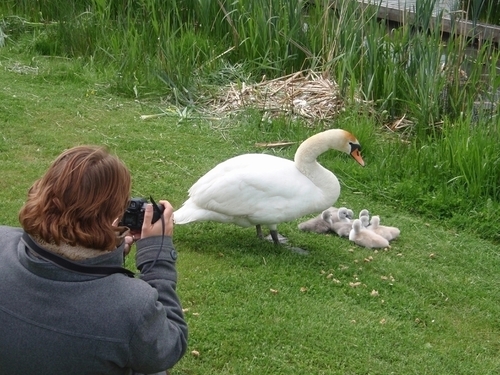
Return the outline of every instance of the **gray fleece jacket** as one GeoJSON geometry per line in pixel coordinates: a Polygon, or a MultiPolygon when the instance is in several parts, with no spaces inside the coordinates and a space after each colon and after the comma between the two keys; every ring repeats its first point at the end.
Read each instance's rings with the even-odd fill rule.
{"type": "MultiPolygon", "coordinates": [[[[185,353],[187,346],[187,327],[176,291],[177,272],[175,266],[176,254],[170,237],[165,237],[161,253],[154,266],[138,278],[131,278],[123,274],[115,274],[107,276],[91,276],[77,273],[63,269],[34,255],[21,239],[23,231],[18,228],[0,226],[0,374],[19,375],[35,374],[39,375],[130,374],[136,372],[148,374],[164,371],[172,367],[185,353]]],[[[136,266],[139,270],[149,268],[159,252],[161,237],[148,237],[137,242],[136,266]]],[[[81,264],[121,266],[123,258],[123,245],[114,251],[80,261],[81,264]]]]}

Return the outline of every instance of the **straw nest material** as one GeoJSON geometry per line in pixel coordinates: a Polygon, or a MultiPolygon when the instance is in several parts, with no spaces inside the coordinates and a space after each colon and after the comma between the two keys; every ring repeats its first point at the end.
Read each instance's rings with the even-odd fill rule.
{"type": "Polygon", "coordinates": [[[228,86],[221,88],[221,93],[210,102],[211,113],[224,114],[230,114],[246,108],[254,108],[262,110],[267,118],[286,115],[304,118],[311,122],[332,119],[340,112],[345,109],[345,102],[340,93],[340,86],[332,80],[312,71],[301,71],[290,75],[270,80],[263,79],[260,83],[249,85],[243,83],[237,84],[233,83],[228,86]]]}

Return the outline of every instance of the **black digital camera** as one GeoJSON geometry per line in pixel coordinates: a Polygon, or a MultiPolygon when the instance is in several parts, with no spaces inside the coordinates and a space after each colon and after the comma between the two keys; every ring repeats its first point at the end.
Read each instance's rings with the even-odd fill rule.
{"type": "MultiPolygon", "coordinates": [[[[119,225],[128,227],[131,230],[141,230],[143,225],[144,219],[144,214],[146,206],[149,202],[144,198],[140,197],[136,197],[130,199],[129,205],[120,221],[119,225]]],[[[151,196],[150,200],[153,205],[153,218],[151,224],[152,224],[159,220],[164,210],[164,206],[156,204],[156,203],[151,196]]]]}

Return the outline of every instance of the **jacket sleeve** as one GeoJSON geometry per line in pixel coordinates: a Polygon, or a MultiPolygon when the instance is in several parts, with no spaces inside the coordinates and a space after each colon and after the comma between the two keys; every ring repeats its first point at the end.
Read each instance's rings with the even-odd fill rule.
{"type": "Polygon", "coordinates": [[[136,266],[141,271],[140,278],[152,287],[143,309],[142,322],[134,334],[130,344],[131,354],[131,366],[134,370],[146,373],[164,371],[174,366],[186,352],[188,331],[179,299],[176,292],[177,273],[175,265],[177,254],[173,246],[171,237],[154,236],[143,239],[137,242],[136,266]]]}

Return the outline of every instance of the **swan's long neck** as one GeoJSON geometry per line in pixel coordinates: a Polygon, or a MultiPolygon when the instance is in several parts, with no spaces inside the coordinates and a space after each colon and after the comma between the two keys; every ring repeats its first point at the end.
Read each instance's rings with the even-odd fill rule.
{"type": "Polygon", "coordinates": [[[316,160],[318,156],[330,149],[336,149],[343,152],[342,145],[346,143],[344,137],[345,131],[340,129],[332,129],[312,136],[304,141],[299,147],[296,152],[294,159],[297,169],[312,180],[316,174],[321,173],[320,171],[325,170],[316,160]]]}

